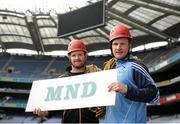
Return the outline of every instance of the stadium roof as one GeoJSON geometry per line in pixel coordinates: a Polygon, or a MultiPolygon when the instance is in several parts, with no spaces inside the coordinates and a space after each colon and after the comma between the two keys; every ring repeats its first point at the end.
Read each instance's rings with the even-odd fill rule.
{"type": "MultiPolygon", "coordinates": [[[[59,13],[63,13],[77,9],[78,7],[73,5],[67,7],[70,9],[57,10],[49,8],[49,12],[44,10],[49,3],[44,4],[42,9],[41,6],[34,5],[30,6],[35,8],[33,9],[35,10],[24,7],[26,11],[19,10],[13,6],[13,0],[10,4],[15,8],[7,8],[5,1],[8,0],[0,0],[1,7],[0,8],[0,47],[4,52],[8,49],[15,48],[21,48],[25,49],[34,50],[41,54],[42,53],[58,50],[67,50],[67,45],[71,39],[78,38],[84,39],[85,43],[87,46],[89,52],[98,50],[109,49],[108,40],[108,36],[111,28],[117,24],[123,24],[129,27],[132,33],[133,37],[133,47],[135,47],[149,43],[161,41],[166,41],[171,44],[172,43],[177,42],[180,37],[180,0],[117,0],[112,0],[106,1],[106,25],[102,27],[77,34],[64,38],[59,38],[57,35],[57,26],[58,20],[57,16],[59,13]]],[[[100,0],[84,1],[85,1],[81,7],[91,4],[100,0]]]]}

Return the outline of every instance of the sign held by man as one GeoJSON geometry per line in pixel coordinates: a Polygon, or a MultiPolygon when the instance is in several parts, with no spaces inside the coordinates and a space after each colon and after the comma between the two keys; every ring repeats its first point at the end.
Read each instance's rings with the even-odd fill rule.
{"type": "Polygon", "coordinates": [[[26,109],[26,113],[27,112],[33,111],[35,108],[39,107],[43,110],[61,110],[68,109],[81,108],[90,107],[101,106],[114,105],[115,103],[115,92],[108,92],[108,85],[113,81],[117,80],[117,71],[116,69],[112,69],[112,70],[96,72],[94,73],[86,74],[75,76],[61,78],[42,80],[34,81],[32,87],[28,101],[26,109]]]}

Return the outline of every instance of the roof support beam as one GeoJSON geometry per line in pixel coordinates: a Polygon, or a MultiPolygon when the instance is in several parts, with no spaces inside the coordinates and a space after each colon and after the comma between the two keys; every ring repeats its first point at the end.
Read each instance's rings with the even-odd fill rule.
{"type": "Polygon", "coordinates": [[[110,31],[109,32],[106,28],[102,27],[101,29],[103,32],[107,34],[107,38],[109,39],[109,35],[110,31]]]}
{"type": "Polygon", "coordinates": [[[36,31],[37,35],[34,35],[37,37],[38,41],[39,47],[41,47],[42,53],[43,55],[45,51],[45,48],[44,48],[42,40],[39,29],[37,22],[37,21],[34,16],[33,20],[36,31]]]}
{"type": "Polygon", "coordinates": [[[33,17],[33,21],[32,22],[28,22],[27,20],[27,26],[32,37],[32,42],[33,40],[34,46],[35,48],[38,53],[44,53],[45,50],[44,49],[43,45],[41,41],[41,39],[39,35],[40,35],[37,25],[37,23],[35,17],[33,17]]]}
{"type": "Polygon", "coordinates": [[[148,26],[141,22],[128,17],[126,14],[126,16],[120,13],[116,10],[114,9],[112,9],[108,12],[108,16],[109,15],[114,18],[120,21],[128,24],[139,29],[144,31],[145,32],[149,33],[153,35],[161,38],[165,40],[170,37],[171,36],[169,36],[166,34],[152,27],[148,26]]]}
{"type": "Polygon", "coordinates": [[[148,23],[147,25],[151,25],[159,20],[160,20],[168,16],[169,14],[166,13],[166,14],[160,16],[156,18],[149,22],[148,23]]]}
{"type": "Polygon", "coordinates": [[[97,31],[95,32],[97,32],[103,36],[104,38],[109,39],[109,37],[108,33],[107,33],[101,29],[99,28],[95,30],[97,31]]]}
{"type": "Polygon", "coordinates": [[[85,38],[98,37],[100,37],[100,35],[90,35],[78,37],[76,34],[76,38],[82,39],[85,38]]]}
{"type": "Polygon", "coordinates": [[[1,39],[0,37],[0,43],[3,51],[6,51],[6,48],[1,39]]]}

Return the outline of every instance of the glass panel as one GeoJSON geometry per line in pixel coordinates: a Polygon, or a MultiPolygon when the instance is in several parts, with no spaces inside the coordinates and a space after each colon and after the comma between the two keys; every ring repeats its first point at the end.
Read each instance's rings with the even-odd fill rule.
{"type": "Polygon", "coordinates": [[[114,19],[108,22],[112,25],[113,25],[113,28],[116,24],[117,25],[121,24],[126,26],[129,28],[130,28],[132,27],[126,24],[121,22],[114,19]]]}
{"type": "Polygon", "coordinates": [[[165,4],[177,7],[180,7],[180,0],[152,0],[154,1],[165,4]]]}
{"type": "Polygon", "coordinates": [[[58,44],[62,44],[67,45],[69,42],[69,40],[62,39],[56,38],[51,38],[47,39],[44,39],[42,40],[44,45],[49,45],[58,44]]]}
{"type": "Polygon", "coordinates": [[[22,43],[33,44],[32,40],[29,38],[17,36],[1,36],[2,43],[3,42],[21,42],[22,43]]]}
{"type": "Polygon", "coordinates": [[[108,42],[108,40],[102,37],[87,37],[89,38],[84,38],[85,44],[89,44],[98,43],[103,43],[106,42],[104,43],[108,42]]]}
{"type": "Polygon", "coordinates": [[[153,26],[153,27],[158,29],[162,31],[172,26],[173,25],[178,24],[176,23],[180,23],[180,17],[172,15],[169,16],[164,18],[160,20],[159,20],[151,25],[153,26]]]}
{"type": "Polygon", "coordinates": [[[132,36],[134,37],[146,35],[148,34],[144,32],[143,31],[135,29],[133,29],[132,31],[131,29],[132,36]]]}
{"type": "Polygon", "coordinates": [[[129,16],[135,19],[145,23],[148,23],[154,19],[164,14],[165,13],[163,13],[153,10],[141,7],[137,9],[129,14],[129,16]]]}
{"type": "Polygon", "coordinates": [[[8,24],[10,25],[4,24],[0,24],[0,33],[3,34],[7,34],[12,35],[10,34],[21,35],[31,37],[29,32],[27,28],[27,27],[16,25],[12,25],[8,24]]]}
{"type": "Polygon", "coordinates": [[[26,25],[25,20],[21,18],[11,16],[5,15],[0,15],[0,22],[6,23],[10,23],[22,25],[26,25]]]}
{"type": "Polygon", "coordinates": [[[55,24],[51,21],[53,20],[49,20],[45,19],[44,20],[42,19],[37,21],[39,27],[40,26],[55,26],[55,24]]]}
{"type": "Polygon", "coordinates": [[[40,28],[39,31],[40,29],[40,33],[42,38],[51,37],[57,37],[57,29],[55,28],[40,28]]]}
{"type": "Polygon", "coordinates": [[[77,34],[77,37],[84,37],[88,36],[99,35],[98,33],[92,30],[91,31],[87,31],[83,33],[77,34]]]}
{"type": "Polygon", "coordinates": [[[111,7],[123,13],[127,11],[129,9],[134,6],[134,5],[126,3],[125,3],[118,1],[120,2],[118,2],[114,5],[111,7]]]}

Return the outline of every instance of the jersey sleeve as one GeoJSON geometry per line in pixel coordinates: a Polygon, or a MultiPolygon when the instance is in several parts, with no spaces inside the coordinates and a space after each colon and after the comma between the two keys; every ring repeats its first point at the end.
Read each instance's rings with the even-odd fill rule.
{"type": "Polygon", "coordinates": [[[132,62],[132,78],[136,85],[138,87],[136,88],[128,86],[127,85],[128,89],[126,96],[127,98],[135,101],[144,102],[153,103],[158,101],[159,97],[159,91],[154,82],[154,81],[150,75],[148,70],[146,66],[135,62],[132,62]]]}

